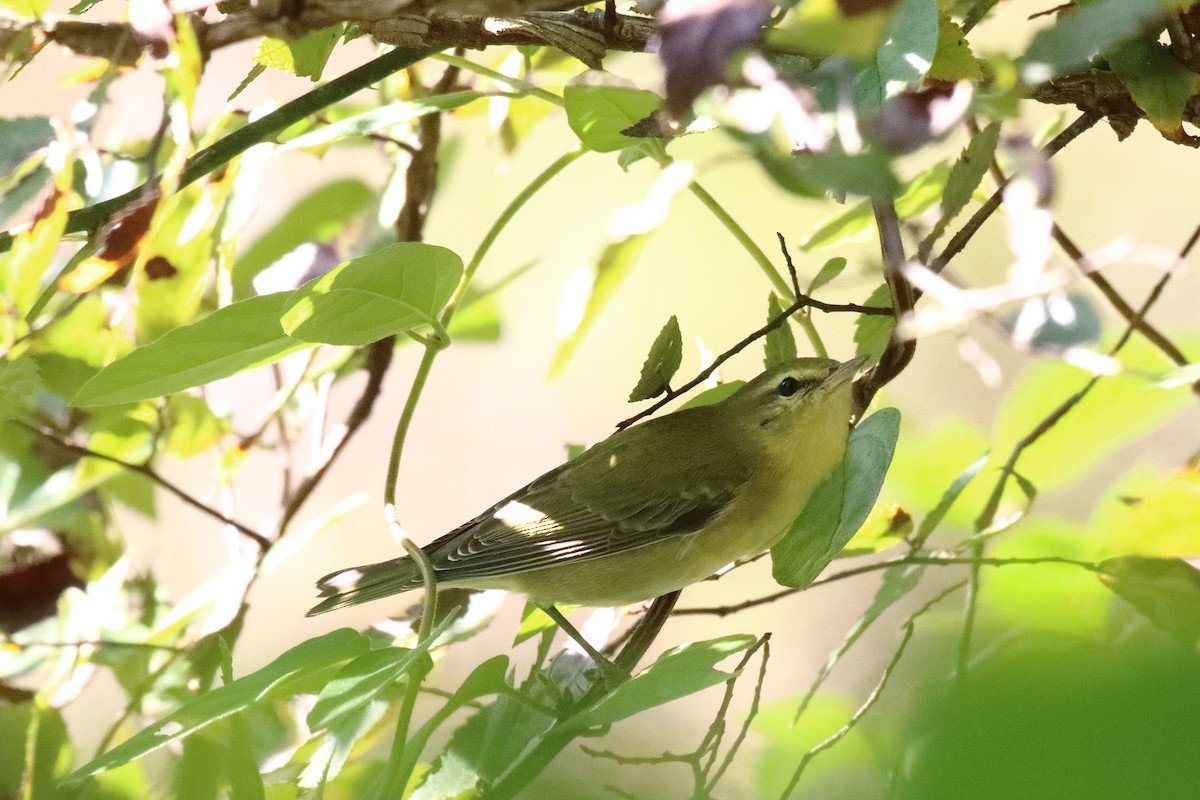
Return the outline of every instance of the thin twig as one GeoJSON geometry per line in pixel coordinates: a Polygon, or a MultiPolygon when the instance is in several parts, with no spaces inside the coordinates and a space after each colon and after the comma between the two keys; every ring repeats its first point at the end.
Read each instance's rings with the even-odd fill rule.
{"type": "Polygon", "coordinates": [[[941,592],[912,614],[903,627],[904,632],[895,652],[881,674],[880,679],[864,701],[843,726],[813,747],[801,758],[781,796],[781,800],[786,800],[790,797],[808,765],[818,754],[830,748],[852,731],[855,726],[878,700],[902,657],[915,631],[915,623],[917,619],[951,594],[962,588],[965,582],[959,582],[941,592]]]}
{"type": "Polygon", "coordinates": [[[871,563],[834,573],[815,581],[805,590],[790,588],[781,590],[771,594],[733,604],[711,607],[700,607],[679,609],[674,612],[674,616],[697,615],[710,615],[722,617],[774,602],[810,589],[858,576],[903,565],[968,566],[1004,567],[1008,566],[1053,564],[1074,566],[1093,572],[1102,572],[1102,565],[1098,562],[1054,556],[1039,557],[981,558],[933,555],[926,556],[913,555],[871,563]]]}
{"type": "Polygon", "coordinates": [[[1098,271],[1091,265],[1088,258],[1076,244],[1063,230],[1060,225],[1055,222],[1050,233],[1055,241],[1064,251],[1080,271],[1100,292],[1130,327],[1143,335],[1178,366],[1183,366],[1189,363],[1187,357],[1170,341],[1144,318],[1146,307],[1138,311],[1128,304],[1115,287],[1098,271]]]}
{"type": "Polygon", "coordinates": [[[270,540],[251,528],[221,513],[165,478],[147,465],[134,463],[69,442],[28,422],[17,420],[18,424],[59,447],[82,457],[96,458],[142,475],[190,506],[234,529],[256,543],[263,553],[271,546],[270,540]]]}

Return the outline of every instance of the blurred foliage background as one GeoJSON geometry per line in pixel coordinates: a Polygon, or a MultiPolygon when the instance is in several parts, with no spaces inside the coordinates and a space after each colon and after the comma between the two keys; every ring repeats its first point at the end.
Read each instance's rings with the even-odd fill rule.
{"type": "MultiPolygon", "coordinates": [[[[1200,586],[1200,491],[1193,207],[1198,9],[1178,0],[802,2],[687,3],[586,14],[514,7],[503,26],[484,21],[479,8],[381,5],[0,1],[0,224],[0,621],[0,797],[223,797],[1183,797],[1195,794],[1200,586]],[[587,661],[520,599],[479,595],[429,637],[412,627],[416,594],[312,619],[313,580],[331,569],[399,554],[383,515],[392,464],[399,521],[419,544],[451,529],[647,406],[625,402],[664,323],[677,318],[678,387],[797,298],[777,236],[787,241],[802,294],[841,310],[809,308],[731,357],[705,383],[746,379],[789,352],[872,357],[862,393],[879,428],[899,409],[899,434],[821,517],[807,511],[795,529],[827,533],[686,590],[632,679],[603,697],[585,692],[587,661]],[[893,308],[900,319],[857,314],[846,303],[893,308]],[[328,288],[334,277],[357,292],[346,306],[328,288]],[[847,528],[841,508],[871,510],[847,528]],[[388,448],[400,424],[404,457],[388,448]]],[[[571,617],[592,636],[616,638],[645,614],[577,609],[571,617]]]]}

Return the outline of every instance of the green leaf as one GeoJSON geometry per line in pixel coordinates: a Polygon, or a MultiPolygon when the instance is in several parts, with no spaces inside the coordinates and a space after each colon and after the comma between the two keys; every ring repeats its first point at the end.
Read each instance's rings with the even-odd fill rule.
{"type": "Polygon", "coordinates": [[[1158,43],[1157,38],[1139,37],[1115,46],[1105,54],[1105,58],[1114,72],[1129,91],[1133,99],[1145,113],[1147,120],[1169,140],[1182,143],[1188,140],[1183,124],[1183,116],[1190,98],[1200,90],[1200,79],[1172,54],[1170,49],[1158,43]]]}
{"type": "Polygon", "coordinates": [[[288,298],[281,316],[283,331],[297,339],[339,345],[360,346],[432,322],[456,289],[463,272],[462,260],[452,250],[417,242],[401,242],[345,263],[300,287],[288,298]]]}
{"type": "Polygon", "coordinates": [[[951,169],[941,200],[941,214],[936,224],[925,239],[930,244],[937,241],[957,215],[963,210],[982,181],[992,162],[999,139],[1000,122],[993,122],[978,132],[971,140],[951,169]]]}
{"type": "Polygon", "coordinates": [[[322,689],[312,709],[307,716],[306,723],[312,731],[324,730],[363,708],[403,675],[414,661],[415,651],[409,648],[386,647],[367,652],[346,664],[322,689]]]}
{"type": "Polygon", "coordinates": [[[6,9],[12,12],[19,17],[34,18],[39,18],[47,12],[51,4],[50,0],[0,0],[0,8],[6,9]]]}
{"type": "Polygon", "coordinates": [[[240,299],[253,294],[252,281],[262,271],[299,246],[306,243],[327,243],[336,236],[354,219],[363,213],[374,198],[374,192],[363,182],[355,178],[347,178],[324,184],[293,204],[283,216],[256,240],[236,262],[231,273],[235,296],[240,299]]]}
{"type": "Polygon", "coordinates": [[[315,81],[319,80],[332,51],[344,32],[345,25],[339,24],[311,32],[295,39],[287,40],[267,36],[261,39],[253,58],[256,63],[263,66],[280,70],[301,77],[308,77],[315,81]]]}
{"type": "Polygon", "coordinates": [[[771,550],[774,577],[779,583],[796,588],[805,588],[821,573],[851,539],[869,515],[881,488],[893,455],[899,432],[900,413],[895,409],[886,407],[866,418],[851,432],[843,461],[816,489],[803,510],[783,538],[771,550]]]}
{"type": "Polygon", "coordinates": [[[1058,14],[1054,25],[1039,32],[1033,39],[1019,65],[1022,77],[1029,84],[1040,84],[1061,73],[1083,67],[1116,44],[1134,34],[1144,24],[1159,17],[1164,11],[1164,0],[1099,0],[1087,4],[1072,13],[1058,14]]]}
{"type": "Polygon", "coordinates": [[[872,196],[894,196],[900,194],[902,188],[891,168],[891,157],[878,152],[870,151],[851,155],[835,152],[793,154],[782,152],[765,136],[740,137],[750,143],[752,151],[771,179],[784,190],[808,197],[820,196],[829,191],[846,194],[872,196]]]}
{"type": "Polygon", "coordinates": [[[390,103],[353,116],[342,119],[285,141],[281,148],[287,150],[322,146],[342,139],[365,136],[393,126],[412,121],[426,115],[459,108],[484,97],[482,93],[475,91],[460,91],[402,102],[390,103]]]}
{"type": "Polygon", "coordinates": [[[83,386],[72,401],[74,405],[85,407],[118,404],[162,396],[227,377],[243,370],[269,363],[310,345],[285,335],[278,321],[290,294],[283,292],[252,298],[231,304],[190,325],[172,330],[156,340],[134,350],[105,367],[83,386]]]}
{"type": "Polygon", "coordinates": [[[610,724],[644,711],[701,691],[711,686],[727,681],[736,674],[714,669],[716,664],[733,654],[746,650],[755,643],[755,637],[747,635],[735,635],[678,646],[664,653],[651,665],[590,707],[564,722],[563,726],[571,730],[610,724]]]}
{"type": "Polygon", "coordinates": [[[669,390],[669,384],[681,365],[682,357],[682,336],[676,315],[672,315],[659,333],[652,345],[642,368],[638,382],[629,396],[629,402],[637,402],[655,397],[669,390]]]}
{"type": "Polygon", "coordinates": [[[847,259],[843,257],[833,257],[826,262],[810,282],[805,293],[811,296],[819,289],[828,284],[841,274],[848,264],[847,259]]]}
{"type": "MultiPolygon", "coordinates": [[[[796,358],[798,354],[795,338],[788,320],[785,320],[768,333],[764,339],[764,363],[768,369],[796,358]]],[[[784,311],[784,307],[776,294],[773,292],[769,294],[767,321],[775,319],[784,311]]]]}
{"type": "MultiPolygon", "coordinates": [[[[896,324],[895,318],[891,316],[875,315],[857,315],[854,321],[855,329],[853,339],[856,345],[855,356],[867,356],[871,362],[877,362],[884,351],[896,324]]],[[[893,304],[890,287],[885,283],[876,288],[862,304],[869,307],[889,307],[893,304]]]]}
{"type": "Polygon", "coordinates": [[[983,81],[983,73],[960,26],[951,17],[948,13],[940,13],[938,20],[938,36],[936,53],[926,75],[929,80],[954,81],[966,80],[975,81],[983,81]]]}
{"type": "Polygon", "coordinates": [[[876,60],[885,97],[892,97],[921,82],[933,61],[938,47],[939,33],[937,0],[901,0],[894,10],[887,39],[879,48],[876,60]]]}
{"type": "Polygon", "coordinates": [[[64,148],[58,148],[61,162],[54,170],[54,187],[38,211],[31,226],[16,235],[10,251],[0,255],[0,300],[5,300],[22,317],[31,310],[41,291],[42,279],[60,243],[65,230],[72,192],[73,160],[64,148]]]}
{"type": "Polygon", "coordinates": [[[0,176],[6,177],[19,167],[28,157],[54,140],[55,134],[49,118],[40,116],[28,116],[4,119],[0,119],[0,176]]]}
{"type": "Polygon", "coordinates": [[[1174,636],[1189,647],[1195,648],[1200,641],[1200,571],[1182,559],[1164,559],[1129,556],[1104,560],[1100,580],[1114,592],[1132,605],[1158,627],[1174,636]]]}
{"type": "Polygon", "coordinates": [[[66,778],[65,783],[76,784],[88,777],[132,761],[201,730],[207,726],[260,702],[287,697],[303,691],[312,691],[315,684],[321,685],[331,669],[367,651],[368,637],[348,629],[339,629],[299,644],[284,653],[261,669],[196,697],[150,726],[92,760],[66,778]]]}
{"type": "Polygon", "coordinates": [[[571,85],[566,87],[563,96],[568,124],[586,147],[597,152],[612,152],[643,143],[639,139],[627,136],[622,132],[651,114],[661,106],[663,100],[652,92],[623,87],[571,85]]]}
{"type": "Polygon", "coordinates": [[[37,365],[33,358],[23,357],[12,360],[0,360],[0,424],[21,414],[32,402],[34,394],[39,384],[39,374],[37,365]]]}
{"type": "MultiPolygon", "coordinates": [[[[513,642],[514,647],[548,630],[556,629],[557,625],[553,619],[538,606],[530,602],[526,602],[522,614],[517,633],[513,642]]],[[[555,604],[559,611],[565,615],[576,607],[568,604],[555,604]]],[[[569,460],[575,456],[568,456],[569,460]]]]}
{"type": "Polygon", "coordinates": [[[560,342],[553,357],[549,371],[549,377],[557,377],[566,367],[594,323],[620,286],[648,242],[652,232],[633,235],[608,245],[597,261],[590,291],[586,304],[577,324],[560,342]]]}
{"type": "Polygon", "coordinates": [[[949,486],[938,502],[922,520],[913,539],[913,548],[919,548],[935,530],[949,512],[958,498],[988,462],[989,454],[985,453],[967,467],[949,486]]]}

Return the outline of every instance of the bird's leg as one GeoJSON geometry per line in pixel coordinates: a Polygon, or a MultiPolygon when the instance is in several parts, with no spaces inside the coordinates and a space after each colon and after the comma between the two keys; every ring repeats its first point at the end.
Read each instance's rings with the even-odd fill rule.
{"type": "Polygon", "coordinates": [[[619,666],[608,659],[589,643],[581,633],[566,618],[553,604],[538,604],[542,611],[548,615],[555,623],[562,630],[581,647],[586,654],[592,659],[601,675],[601,679],[608,688],[612,688],[628,679],[630,675],[629,671],[619,666]]]}

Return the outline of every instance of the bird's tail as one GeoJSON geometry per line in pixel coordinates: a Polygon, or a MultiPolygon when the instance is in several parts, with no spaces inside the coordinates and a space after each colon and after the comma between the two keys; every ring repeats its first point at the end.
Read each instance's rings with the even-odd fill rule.
{"type": "Polygon", "coordinates": [[[418,569],[409,557],[402,557],[392,560],[335,571],[319,579],[317,583],[320,596],[325,599],[308,611],[306,616],[313,616],[333,610],[374,600],[420,587],[422,582],[418,569]]]}

